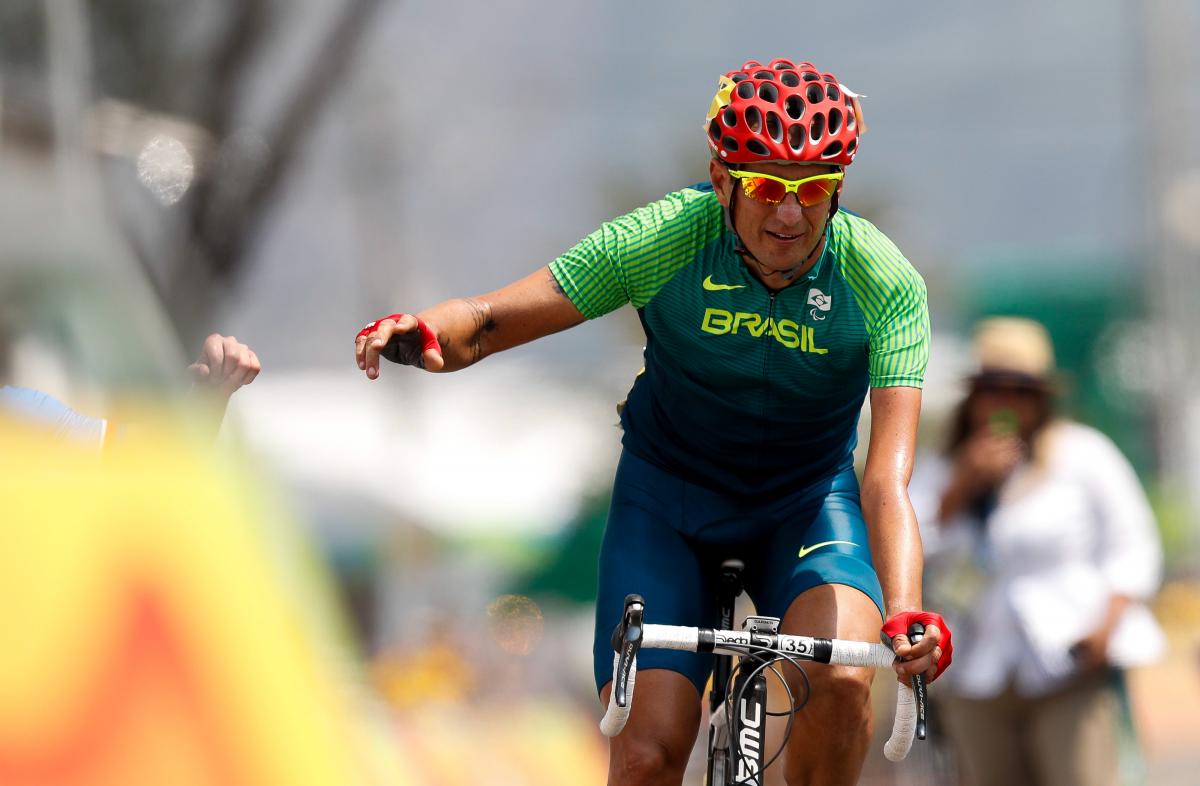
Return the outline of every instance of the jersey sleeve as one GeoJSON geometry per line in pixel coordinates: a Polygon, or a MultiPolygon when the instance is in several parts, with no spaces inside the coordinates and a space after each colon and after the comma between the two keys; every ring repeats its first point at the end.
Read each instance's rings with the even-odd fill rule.
{"type": "Polygon", "coordinates": [[[839,235],[845,274],[858,299],[866,320],[869,339],[869,382],[872,387],[922,387],[929,357],[930,327],[925,283],[919,274],[891,241],[870,223],[862,219],[839,214],[840,224],[839,235]]]}
{"type": "Polygon", "coordinates": [[[586,318],[592,319],[606,314],[629,302],[639,309],[645,305],[678,270],[692,261],[703,247],[719,237],[724,230],[724,217],[716,197],[710,190],[689,187],[604,224],[550,264],[549,268],[568,297],[586,318]]]}

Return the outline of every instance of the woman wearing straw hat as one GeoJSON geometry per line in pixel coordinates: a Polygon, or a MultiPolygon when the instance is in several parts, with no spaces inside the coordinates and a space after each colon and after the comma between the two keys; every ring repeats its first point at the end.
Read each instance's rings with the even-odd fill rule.
{"type": "Polygon", "coordinates": [[[1162,653],[1163,636],[1143,603],[1158,588],[1162,552],[1147,499],[1131,466],[1111,441],[1097,430],[1058,416],[1054,411],[1058,379],[1049,335],[1042,325],[1023,318],[990,318],[979,324],[973,344],[977,366],[953,421],[945,454],[918,463],[911,496],[921,522],[927,562],[927,594],[941,604],[958,633],[957,673],[951,672],[942,691],[947,729],[961,756],[967,782],[975,784],[1117,784],[1118,703],[1114,685],[1122,668],[1145,663],[1162,653]]]}

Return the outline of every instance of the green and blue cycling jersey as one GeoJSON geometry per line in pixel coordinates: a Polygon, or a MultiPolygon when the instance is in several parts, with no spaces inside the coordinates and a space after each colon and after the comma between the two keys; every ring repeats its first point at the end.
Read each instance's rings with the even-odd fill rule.
{"type": "Polygon", "coordinates": [[[755,277],[734,249],[736,241],[710,184],[683,189],[604,225],[549,265],[553,275],[585,318],[597,318],[629,302],[636,307],[646,333],[645,368],[636,379],[621,414],[624,448],[688,481],[735,495],[770,495],[797,488],[851,466],[860,410],[869,387],[921,386],[928,359],[929,324],[924,281],[893,243],[868,221],[842,210],[828,222],[826,248],[816,265],[787,288],[773,293],[755,277]]]}

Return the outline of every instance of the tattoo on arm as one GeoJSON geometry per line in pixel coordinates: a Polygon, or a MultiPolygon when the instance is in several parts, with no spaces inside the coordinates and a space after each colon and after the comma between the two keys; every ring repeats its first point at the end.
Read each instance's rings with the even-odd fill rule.
{"type": "Polygon", "coordinates": [[[566,296],[565,290],[553,273],[549,273],[548,275],[551,284],[555,292],[561,295],[566,296]]]}
{"type": "Polygon", "coordinates": [[[498,327],[492,315],[490,303],[466,297],[463,302],[467,306],[473,321],[473,329],[468,340],[468,348],[469,362],[473,364],[483,358],[485,354],[483,343],[485,334],[493,331],[498,327]]]}

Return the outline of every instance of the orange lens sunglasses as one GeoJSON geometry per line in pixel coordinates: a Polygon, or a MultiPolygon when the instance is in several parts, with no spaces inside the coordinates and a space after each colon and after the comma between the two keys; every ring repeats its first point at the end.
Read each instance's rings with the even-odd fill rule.
{"type": "Polygon", "coordinates": [[[766,205],[779,205],[789,192],[795,192],[799,203],[805,207],[811,207],[831,198],[845,175],[841,172],[826,173],[797,180],[789,180],[762,173],[729,169],[730,175],[741,182],[742,188],[747,197],[766,205]]]}

